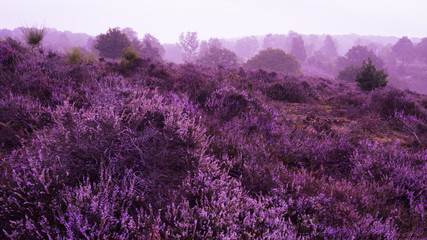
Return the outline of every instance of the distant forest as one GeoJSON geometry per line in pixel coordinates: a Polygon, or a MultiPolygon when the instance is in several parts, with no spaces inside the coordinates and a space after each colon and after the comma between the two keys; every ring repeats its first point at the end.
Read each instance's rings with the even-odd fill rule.
{"type": "MultiPolygon", "coordinates": [[[[403,90],[407,89],[427,95],[427,38],[422,39],[392,36],[364,36],[355,34],[343,35],[304,35],[291,31],[286,34],[270,34],[259,36],[247,36],[235,39],[224,39],[212,38],[208,40],[199,40],[195,33],[196,46],[193,59],[187,59],[182,47],[178,35],[176,43],[161,43],[161,59],[166,62],[182,63],[194,61],[200,64],[220,64],[220,62],[204,57],[212,46],[231,51],[236,57],[235,64],[241,66],[248,60],[261,51],[269,48],[280,49],[295,56],[301,65],[301,73],[310,76],[329,78],[335,78],[345,81],[354,82],[355,69],[350,66],[360,67],[363,61],[373,57],[378,59],[380,63],[377,67],[385,70],[388,74],[388,80],[390,85],[403,90]],[[363,55],[352,57],[364,59],[360,61],[352,61],[348,56],[351,52],[363,55]],[[357,46],[364,47],[357,50],[357,46]],[[358,51],[362,49],[363,53],[358,51]]],[[[43,40],[44,49],[62,52],[69,51],[75,47],[99,57],[99,51],[95,48],[97,37],[82,33],[63,32],[52,28],[46,28],[46,34],[43,40]]],[[[19,41],[23,40],[22,28],[17,28],[13,30],[4,29],[0,30],[0,39],[12,38],[19,41]]],[[[137,33],[130,28],[119,29],[128,36],[131,42],[142,40],[137,37],[143,35],[137,33]]],[[[148,34],[144,35],[158,44],[160,44],[159,40],[148,34]]],[[[219,56],[225,52],[216,52],[219,56]]]]}

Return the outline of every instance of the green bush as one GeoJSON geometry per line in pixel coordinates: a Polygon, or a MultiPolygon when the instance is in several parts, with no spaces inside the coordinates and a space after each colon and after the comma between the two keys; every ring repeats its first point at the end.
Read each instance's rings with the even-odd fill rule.
{"type": "Polygon", "coordinates": [[[377,70],[375,65],[372,63],[371,59],[368,59],[368,62],[364,61],[362,66],[357,74],[355,81],[358,82],[358,85],[362,91],[370,91],[380,87],[385,87],[388,83],[386,79],[389,76],[382,70],[377,70]]]}
{"type": "Polygon", "coordinates": [[[74,48],[70,51],[66,51],[67,57],[66,64],[72,65],[76,65],[82,63],[84,56],[84,54],[82,50],[81,50],[77,47],[72,47],[74,48]]]}
{"type": "Polygon", "coordinates": [[[300,72],[300,64],[294,55],[287,53],[280,49],[276,49],[268,48],[270,49],[263,50],[253,57],[246,62],[246,67],[263,69],[271,71],[280,71],[286,73],[292,73],[296,74],[300,72]]]}
{"type": "Polygon", "coordinates": [[[31,28],[22,28],[22,30],[26,43],[32,47],[33,48],[40,46],[43,39],[46,33],[44,28],[40,28],[40,29],[33,27],[31,28]]]}
{"type": "Polygon", "coordinates": [[[124,68],[129,69],[133,68],[140,57],[139,53],[134,49],[134,48],[130,47],[125,50],[123,50],[123,56],[122,54],[121,64],[124,68]]]}

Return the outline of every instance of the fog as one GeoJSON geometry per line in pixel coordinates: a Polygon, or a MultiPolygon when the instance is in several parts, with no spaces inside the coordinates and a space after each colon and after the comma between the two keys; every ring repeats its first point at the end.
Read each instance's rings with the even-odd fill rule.
{"type": "Polygon", "coordinates": [[[249,0],[190,0],[176,1],[170,0],[148,1],[123,0],[119,2],[110,0],[77,1],[61,1],[43,0],[37,1],[24,0],[20,1],[3,1],[0,11],[0,28],[14,29],[23,25],[42,25],[64,31],[81,32],[94,35],[107,31],[109,27],[130,27],[140,34],[149,33],[155,36],[163,43],[175,43],[180,33],[190,31],[198,32],[201,39],[207,40],[212,37],[227,38],[234,38],[253,35],[264,35],[270,33],[286,33],[292,30],[302,34],[325,34],[342,35],[349,34],[422,37],[427,36],[427,29],[422,25],[427,19],[425,12],[427,8],[427,2],[419,0],[398,1],[394,0],[378,0],[374,1],[360,0],[341,1],[337,0],[301,0],[297,1],[283,0],[265,0],[261,1],[249,0]]]}

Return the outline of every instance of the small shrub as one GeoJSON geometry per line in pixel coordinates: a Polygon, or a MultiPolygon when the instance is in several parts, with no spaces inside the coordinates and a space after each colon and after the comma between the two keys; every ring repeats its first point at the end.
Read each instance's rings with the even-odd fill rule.
{"type": "Polygon", "coordinates": [[[371,91],[375,89],[381,87],[385,87],[387,84],[387,80],[385,79],[389,76],[383,70],[379,70],[377,71],[376,67],[372,62],[370,58],[367,63],[365,60],[357,75],[355,81],[358,82],[358,85],[362,91],[371,91]]]}
{"type": "Polygon", "coordinates": [[[36,27],[28,28],[25,27],[21,29],[24,36],[26,43],[32,48],[39,47],[41,44],[46,32],[44,28],[34,28],[36,27]]]}
{"type": "Polygon", "coordinates": [[[66,64],[73,65],[77,65],[81,63],[82,63],[84,55],[83,51],[81,50],[77,47],[72,47],[74,48],[70,51],[67,50],[66,52],[67,56],[66,64]]]}
{"type": "Polygon", "coordinates": [[[128,70],[133,69],[136,65],[138,59],[140,59],[140,55],[139,54],[136,50],[131,47],[130,47],[125,50],[123,50],[123,53],[121,61],[121,66],[128,70]]]}

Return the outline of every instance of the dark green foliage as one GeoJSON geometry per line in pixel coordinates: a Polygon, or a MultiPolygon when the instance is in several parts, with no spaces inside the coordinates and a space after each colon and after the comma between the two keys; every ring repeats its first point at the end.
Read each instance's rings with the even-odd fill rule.
{"type": "Polygon", "coordinates": [[[34,27],[30,28],[22,28],[22,30],[26,43],[33,48],[40,46],[44,37],[46,33],[44,28],[37,28],[34,27]]]}
{"type": "Polygon", "coordinates": [[[296,74],[300,72],[300,64],[296,58],[292,54],[288,54],[280,49],[274,49],[268,48],[270,49],[260,51],[259,53],[250,59],[244,65],[249,68],[254,68],[263,69],[271,71],[279,71],[285,73],[291,73],[296,74]]]}
{"type": "Polygon", "coordinates": [[[121,65],[126,69],[130,69],[134,68],[137,62],[140,57],[139,53],[134,49],[131,47],[130,47],[125,50],[123,50],[123,53],[121,61],[121,65]]]}
{"type": "Polygon", "coordinates": [[[131,43],[129,39],[126,34],[122,32],[119,28],[109,29],[106,34],[101,34],[96,37],[96,41],[95,48],[100,51],[99,53],[101,57],[109,58],[113,59],[117,59],[122,56],[122,51],[127,48],[131,46],[131,43]]]}
{"type": "Polygon", "coordinates": [[[387,84],[387,80],[388,74],[387,74],[382,70],[377,70],[375,65],[372,62],[370,58],[367,63],[365,61],[357,74],[355,81],[357,82],[361,90],[366,91],[371,91],[377,88],[381,87],[385,87],[387,84]]]}
{"type": "Polygon", "coordinates": [[[80,49],[76,47],[75,47],[70,51],[66,51],[67,57],[66,63],[72,65],[76,65],[82,63],[84,55],[83,51],[80,49]]]}

